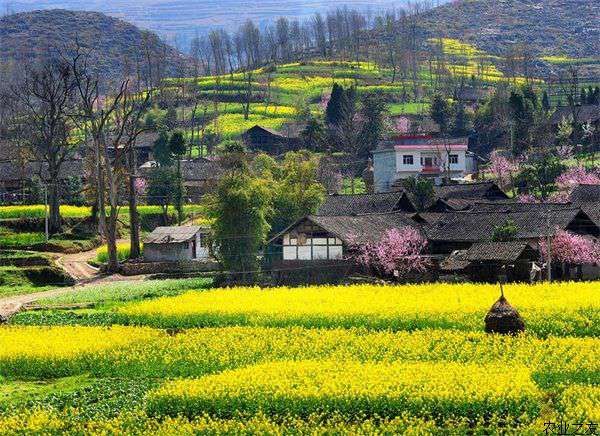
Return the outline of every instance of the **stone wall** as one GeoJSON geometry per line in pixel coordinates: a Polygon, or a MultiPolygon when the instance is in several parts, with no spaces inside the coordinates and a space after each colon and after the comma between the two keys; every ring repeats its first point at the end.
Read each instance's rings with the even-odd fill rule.
{"type": "Polygon", "coordinates": [[[153,274],[178,273],[209,272],[219,271],[219,264],[215,261],[184,261],[182,262],[127,262],[120,265],[120,273],[126,276],[153,274]]]}

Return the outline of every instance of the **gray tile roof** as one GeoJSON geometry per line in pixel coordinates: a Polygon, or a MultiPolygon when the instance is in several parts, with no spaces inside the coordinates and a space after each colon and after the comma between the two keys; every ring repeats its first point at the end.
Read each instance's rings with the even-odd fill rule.
{"type": "MultiPolygon", "coordinates": [[[[582,105],[575,108],[576,121],[580,123],[595,122],[600,120],[600,106],[596,105],[582,105]]],[[[551,123],[555,125],[560,123],[564,119],[568,119],[573,117],[573,111],[570,107],[566,106],[558,108],[554,113],[551,118],[551,123]]]]}
{"type": "Polygon", "coordinates": [[[507,199],[508,197],[498,186],[496,183],[489,181],[483,182],[458,184],[438,186],[434,187],[436,197],[446,200],[455,199],[467,199],[492,200],[507,199]]]}
{"type": "Polygon", "coordinates": [[[379,241],[386,231],[396,228],[412,227],[420,230],[420,225],[412,219],[412,214],[394,212],[396,213],[375,214],[352,216],[318,216],[312,215],[301,219],[284,230],[270,240],[270,244],[299,225],[307,221],[311,222],[329,233],[337,237],[347,244],[358,244],[375,243],[379,241]]]}
{"type": "Polygon", "coordinates": [[[600,226],[600,185],[579,185],[571,192],[570,199],[573,205],[580,206],[585,213],[598,225],[600,226]]]}
{"type": "Polygon", "coordinates": [[[156,227],[144,240],[144,244],[158,244],[181,243],[187,242],[195,238],[195,236],[202,228],[199,226],[174,226],[172,227],[156,227]]]}
{"type": "Polygon", "coordinates": [[[529,259],[535,260],[540,257],[538,252],[526,242],[520,241],[510,241],[508,242],[479,242],[472,245],[465,253],[465,259],[468,261],[485,261],[514,262],[526,254],[529,259]]]}
{"type": "Polygon", "coordinates": [[[396,211],[411,212],[415,211],[414,207],[404,191],[396,191],[391,192],[372,194],[340,195],[331,195],[326,197],[324,202],[315,215],[324,216],[331,216],[354,215],[378,213],[387,213],[396,211]]]}
{"type": "Polygon", "coordinates": [[[411,218],[412,214],[400,213],[389,213],[385,214],[375,214],[355,216],[309,216],[308,219],[325,230],[335,235],[346,243],[375,243],[379,241],[386,231],[396,228],[410,227],[419,228],[419,225],[411,218]]]}
{"type": "MultiPolygon", "coordinates": [[[[548,232],[547,214],[534,211],[500,212],[493,211],[479,212],[466,211],[431,215],[421,214],[417,216],[426,220],[429,224],[424,226],[428,238],[432,241],[459,242],[473,242],[490,241],[496,227],[500,226],[510,220],[517,225],[517,234],[515,239],[535,239],[546,236],[548,232]]],[[[597,235],[599,229],[581,209],[577,208],[554,209],[548,218],[550,231],[553,235],[557,228],[565,230],[579,230],[579,226],[583,227],[583,233],[597,235]]]]}
{"type": "MultiPolygon", "coordinates": [[[[40,162],[27,162],[23,164],[18,164],[14,162],[0,162],[0,182],[11,182],[30,179],[35,175],[39,176],[43,179],[47,179],[48,175],[46,170],[47,164],[40,162]]],[[[84,166],[82,160],[68,160],[62,164],[59,176],[62,179],[77,176],[84,177],[84,166]]]]}

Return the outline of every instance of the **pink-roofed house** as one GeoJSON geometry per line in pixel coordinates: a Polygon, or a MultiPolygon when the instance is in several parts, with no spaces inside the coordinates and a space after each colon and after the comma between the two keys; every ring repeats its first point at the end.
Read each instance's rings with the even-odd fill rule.
{"type": "Polygon", "coordinates": [[[437,138],[427,135],[403,135],[382,142],[377,149],[373,151],[374,175],[375,192],[382,192],[389,191],[397,180],[415,176],[421,176],[433,178],[438,184],[445,178],[455,179],[464,177],[472,171],[473,166],[468,149],[468,138],[437,138]]]}

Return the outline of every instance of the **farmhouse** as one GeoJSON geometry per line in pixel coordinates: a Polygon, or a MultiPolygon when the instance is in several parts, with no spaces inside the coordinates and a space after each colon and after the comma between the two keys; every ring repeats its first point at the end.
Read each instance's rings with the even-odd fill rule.
{"type": "Polygon", "coordinates": [[[557,108],[557,109],[553,114],[550,120],[551,124],[556,127],[564,120],[574,119],[579,124],[589,123],[597,126],[600,122],[600,106],[589,104],[571,107],[567,106],[557,108]]]}
{"type": "Polygon", "coordinates": [[[527,282],[533,280],[535,276],[531,277],[536,270],[534,263],[539,261],[540,257],[539,251],[530,244],[523,241],[493,242],[480,242],[473,244],[468,250],[458,250],[454,252],[439,265],[442,274],[460,275],[468,277],[470,281],[481,282],[496,282],[500,280],[512,282],[527,282]]]}
{"type": "Polygon", "coordinates": [[[575,206],[581,207],[584,212],[600,227],[600,185],[578,185],[572,191],[569,198],[570,202],[575,206]]]}
{"type": "Polygon", "coordinates": [[[290,151],[298,149],[300,145],[300,137],[299,133],[301,129],[300,125],[292,124],[285,126],[279,131],[257,125],[247,130],[242,136],[242,138],[249,150],[256,151],[262,151],[271,155],[278,155],[290,151]]]}
{"type": "MultiPolygon", "coordinates": [[[[204,158],[199,158],[195,159],[186,159],[181,161],[181,171],[187,197],[193,202],[200,202],[205,194],[212,192],[216,187],[218,182],[224,171],[223,168],[218,160],[211,160],[204,158]]],[[[159,165],[154,161],[148,161],[139,167],[140,172],[144,177],[149,177],[152,169],[159,165]]]]}
{"type": "Polygon", "coordinates": [[[455,179],[464,177],[468,174],[476,171],[476,162],[468,153],[468,138],[456,138],[446,139],[436,138],[426,135],[418,135],[406,136],[399,136],[394,139],[381,142],[377,149],[372,151],[374,168],[374,192],[384,192],[392,190],[395,183],[399,180],[414,176],[433,178],[438,185],[445,178],[455,179]]]}
{"type": "Polygon", "coordinates": [[[378,242],[387,230],[394,228],[400,228],[408,226],[418,228],[418,224],[412,219],[410,214],[394,212],[388,213],[348,216],[321,216],[311,215],[299,220],[277,235],[268,244],[272,246],[281,247],[283,261],[308,261],[331,260],[345,260],[355,245],[360,245],[378,242]]]}
{"type": "Polygon", "coordinates": [[[158,227],[144,239],[144,260],[147,262],[177,262],[199,260],[205,260],[209,258],[208,239],[209,229],[198,226],[176,226],[172,227],[158,227]]]}
{"type": "Polygon", "coordinates": [[[449,254],[456,250],[468,249],[475,243],[491,240],[496,228],[500,227],[510,222],[516,226],[516,233],[512,239],[531,243],[533,247],[538,247],[540,241],[549,235],[554,235],[558,229],[586,236],[597,237],[600,233],[600,228],[592,221],[588,215],[579,208],[567,205],[553,207],[550,213],[546,213],[545,205],[515,205],[511,204],[502,209],[498,206],[492,206],[487,210],[464,211],[441,213],[421,213],[415,218],[423,224],[430,246],[431,251],[436,254],[449,254]]]}
{"type": "Polygon", "coordinates": [[[321,216],[337,216],[400,212],[407,212],[405,213],[417,212],[407,193],[400,190],[399,191],[371,194],[337,195],[333,195],[327,196],[323,204],[315,214],[321,216]]]}

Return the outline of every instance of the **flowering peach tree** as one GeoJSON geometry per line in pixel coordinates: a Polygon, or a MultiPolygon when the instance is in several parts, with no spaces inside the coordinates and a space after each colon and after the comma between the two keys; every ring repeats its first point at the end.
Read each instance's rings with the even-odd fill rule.
{"type": "Polygon", "coordinates": [[[413,272],[425,272],[430,265],[429,259],[423,255],[427,247],[427,240],[419,231],[412,227],[407,226],[400,229],[394,228],[387,231],[377,243],[361,244],[362,245],[355,244],[356,256],[356,260],[361,264],[380,276],[388,276],[395,275],[402,277],[413,272]]]}
{"type": "MultiPolygon", "coordinates": [[[[588,238],[562,230],[558,230],[555,236],[551,240],[551,247],[550,251],[553,261],[573,265],[591,265],[600,263],[600,244],[588,238]]],[[[542,241],[540,244],[543,259],[547,259],[547,254],[548,250],[546,241],[542,241]]]]}

